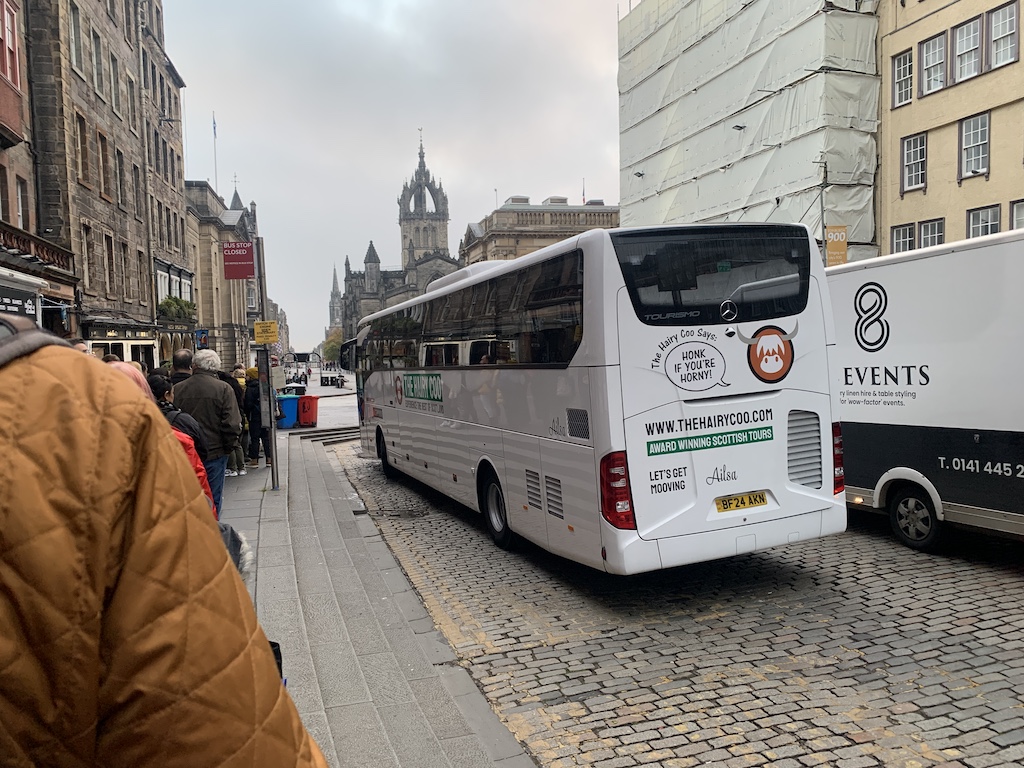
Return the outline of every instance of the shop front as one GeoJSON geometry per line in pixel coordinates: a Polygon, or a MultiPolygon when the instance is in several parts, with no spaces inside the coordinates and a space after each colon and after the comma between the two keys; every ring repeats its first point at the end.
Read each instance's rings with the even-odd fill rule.
{"type": "Polygon", "coordinates": [[[151,371],[156,368],[157,336],[156,325],[146,325],[132,321],[106,317],[87,317],[82,320],[83,336],[91,353],[99,357],[109,354],[117,355],[123,361],[138,361],[151,371]]]}

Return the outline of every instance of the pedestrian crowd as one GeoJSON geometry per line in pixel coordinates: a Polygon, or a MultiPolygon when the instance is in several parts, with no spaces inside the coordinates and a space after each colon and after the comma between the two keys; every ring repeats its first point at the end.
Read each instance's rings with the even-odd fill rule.
{"type": "Polygon", "coordinates": [[[174,768],[199,765],[322,768],[327,765],[283,685],[273,652],[256,618],[254,606],[215,521],[230,460],[237,462],[244,425],[248,419],[250,467],[262,444],[268,464],[274,460],[261,422],[252,420],[248,392],[259,388],[258,376],[220,375],[221,361],[216,352],[178,350],[168,371],[148,373],[139,362],[101,361],[78,346],[44,333],[23,317],[0,318],[0,489],[0,766],[127,766],[174,768]]]}

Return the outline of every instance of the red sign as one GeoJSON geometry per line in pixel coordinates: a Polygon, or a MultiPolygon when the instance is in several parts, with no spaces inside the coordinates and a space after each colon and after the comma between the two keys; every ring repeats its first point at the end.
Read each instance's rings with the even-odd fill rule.
{"type": "Polygon", "coordinates": [[[249,241],[247,242],[224,242],[222,246],[225,279],[229,280],[236,279],[249,279],[255,277],[254,243],[249,241]]]}

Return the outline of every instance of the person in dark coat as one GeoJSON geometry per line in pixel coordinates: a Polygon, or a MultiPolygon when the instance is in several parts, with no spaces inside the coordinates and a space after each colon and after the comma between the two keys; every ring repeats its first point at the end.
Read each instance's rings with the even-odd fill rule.
{"type": "Polygon", "coordinates": [[[179,349],[172,354],[172,367],[170,375],[170,380],[173,386],[189,378],[192,372],[193,354],[189,349],[179,349]]]}
{"type": "Polygon", "coordinates": [[[168,378],[160,374],[153,374],[148,377],[147,381],[161,411],[172,427],[187,435],[192,439],[200,461],[206,462],[208,457],[208,449],[203,430],[195,419],[175,406],[173,400],[173,386],[168,378]]]}
{"type": "Polygon", "coordinates": [[[252,367],[246,370],[246,385],[244,401],[244,412],[249,424],[250,439],[249,444],[249,468],[255,468],[259,466],[259,453],[261,441],[263,446],[267,467],[271,466],[273,462],[273,456],[270,445],[270,429],[262,426],[262,421],[260,405],[260,385],[258,368],[252,367]]]}
{"type": "MultiPolygon", "coordinates": [[[[242,450],[241,441],[235,445],[230,454],[226,472],[226,476],[246,475],[245,455],[242,450]]],[[[240,432],[244,430],[244,389],[233,376],[223,371],[217,371],[217,377],[231,387],[235,395],[239,414],[243,416],[240,425],[240,432]]]]}

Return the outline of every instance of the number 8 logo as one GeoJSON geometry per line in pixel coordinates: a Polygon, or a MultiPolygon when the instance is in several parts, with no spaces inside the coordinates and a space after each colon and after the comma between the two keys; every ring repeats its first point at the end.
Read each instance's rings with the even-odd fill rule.
{"type": "Polygon", "coordinates": [[[854,309],[858,317],[854,330],[856,342],[865,351],[871,353],[879,351],[888,343],[890,332],[890,324],[882,318],[886,310],[888,301],[886,292],[880,284],[870,282],[860,287],[854,297],[854,309]]]}

